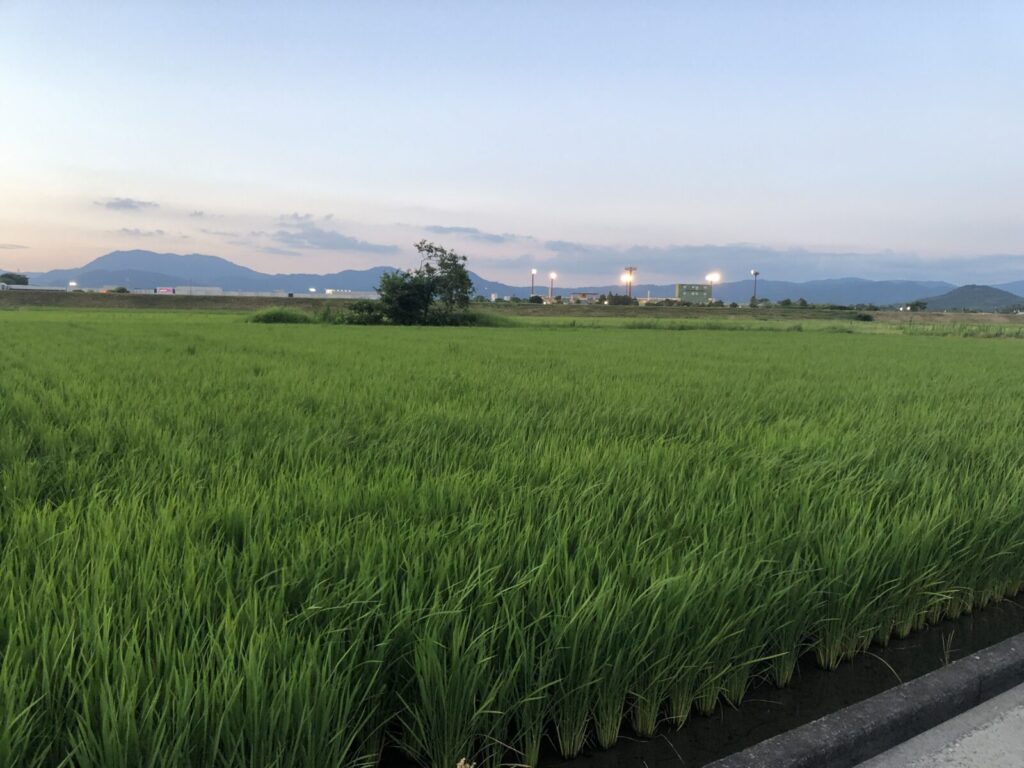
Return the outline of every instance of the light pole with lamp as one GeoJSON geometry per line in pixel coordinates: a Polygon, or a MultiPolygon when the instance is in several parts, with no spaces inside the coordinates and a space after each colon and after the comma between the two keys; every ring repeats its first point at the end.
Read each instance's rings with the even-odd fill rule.
{"type": "Polygon", "coordinates": [[[531,271],[531,284],[530,295],[531,297],[535,295],[535,278],[537,274],[537,268],[533,268],[531,271]]]}
{"type": "Polygon", "coordinates": [[[753,278],[753,295],[752,299],[754,304],[758,303],[757,302],[757,279],[760,273],[757,269],[752,269],[750,272],[753,278]]]}
{"type": "Polygon", "coordinates": [[[629,298],[633,297],[631,291],[634,280],[634,275],[637,270],[636,266],[625,266],[621,280],[626,283],[627,289],[627,294],[629,298]]]}
{"type": "Polygon", "coordinates": [[[719,272],[715,271],[710,273],[705,276],[705,280],[710,284],[709,297],[709,305],[713,299],[713,287],[716,282],[720,282],[722,278],[719,272]]]}
{"type": "Polygon", "coordinates": [[[550,282],[549,285],[549,292],[548,296],[549,302],[553,302],[553,287],[554,281],[557,277],[557,273],[551,272],[549,275],[550,282]]]}

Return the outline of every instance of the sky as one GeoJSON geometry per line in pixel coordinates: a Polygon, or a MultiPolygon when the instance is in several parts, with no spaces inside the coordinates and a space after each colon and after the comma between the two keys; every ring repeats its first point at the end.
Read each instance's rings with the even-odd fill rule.
{"type": "Polygon", "coordinates": [[[33,271],[78,266],[104,253],[135,248],[217,255],[265,272],[315,272],[418,263],[412,245],[424,237],[467,254],[471,269],[494,280],[526,285],[530,268],[558,272],[568,284],[607,283],[632,262],[639,282],[688,282],[718,268],[726,281],[758,269],[764,278],[797,280],[844,276],[995,282],[1024,278],[1024,4],[1017,2],[470,2],[76,2],[0,0],[0,268],[33,271]]]}

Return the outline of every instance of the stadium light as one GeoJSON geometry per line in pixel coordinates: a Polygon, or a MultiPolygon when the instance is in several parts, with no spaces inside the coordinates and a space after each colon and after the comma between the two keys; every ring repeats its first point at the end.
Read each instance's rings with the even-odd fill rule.
{"type": "Polygon", "coordinates": [[[634,275],[637,270],[636,266],[625,266],[621,280],[626,283],[628,296],[631,298],[632,295],[631,290],[634,279],[634,275]]]}
{"type": "Polygon", "coordinates": [[[535,280],[538,270],[535,268],[531,268],[531,283],[530,296],[535,295],[535,280]]]}
{"type": "Polygon", "coordinates": [[[753,300],[755,304],[757,301],[757,279],[760,273],[757,269],[753,269],[749,272],[753,278],[754,283],[753,288],[753,300]]]}
{"type": "Polygon", "coordinates": [[[554,282],[557,277],[557,273],[553,271],[549,275],[550,282],[549,287],[549,301],[553,301],[553,288],[554,282]]]}
{"type": "Polygon", "coordinates": [[[722,278],[721,273],[717,271],[713,271],[705,276],[705,280],[710,284],[709,295],[709,305],[713,299],[713,287],[716,282],[720,282],[722,278]]]}

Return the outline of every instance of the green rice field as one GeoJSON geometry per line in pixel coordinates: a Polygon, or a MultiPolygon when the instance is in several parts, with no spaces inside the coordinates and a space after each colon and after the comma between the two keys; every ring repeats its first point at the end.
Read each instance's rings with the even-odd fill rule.
{"type": "Polygon", "coordinates": [[[483,767],[535,764],[544,738],[566,757],[589,745],[608,747],[628,731],[645,735],[741,702],[755,679],[785,686],[804,652],[828,669],[877,643],[1018,592],[1024,580],[1024,343],[1017,339],[879,331],[878,323],[582,327],[522,323],[508,327],[420,328],[252,324],[243,314],[32,309],[0,313],[0,766],[375,766],[387,755],[404,754],[422,766],[452,768],[464,757],[483,767]]]}

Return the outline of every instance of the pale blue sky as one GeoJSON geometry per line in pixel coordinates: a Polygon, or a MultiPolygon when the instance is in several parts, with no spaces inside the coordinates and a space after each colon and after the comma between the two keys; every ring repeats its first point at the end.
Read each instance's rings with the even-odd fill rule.
{"type": "Polygon", "coordinates": [[[761,272],[782,278],[852,275],[977,280],[1016,279],[1014,259],[984,260],[984,255],[1024,253],[1024,3],[814,2],[588,3],[76,3],[0,0],[0,267],[33,270],[76,265],[117,247],[211,253],[269,271],[316,271],[414,262],[410,243],[428,236],[466,251],[478,273],[515,282],[527,263],[577,276],[579,284],[618,274],[620,255],[635,245],[650,256],[645,278],[691,279],[716,266],[678,246],[742,244],[847,255],[806,259],[767,254],[761,272]],[[474,228],[501,238],[438,228],[474,228]]]}

